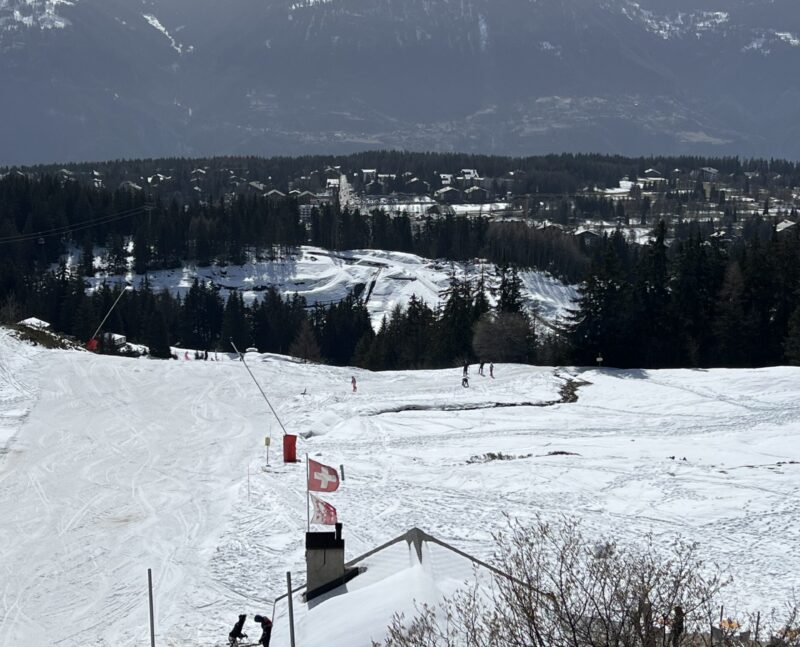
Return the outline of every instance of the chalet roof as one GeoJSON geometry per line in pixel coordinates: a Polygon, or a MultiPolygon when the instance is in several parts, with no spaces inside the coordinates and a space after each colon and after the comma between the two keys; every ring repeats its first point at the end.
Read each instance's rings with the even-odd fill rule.
{"type": "Polygon", "coordinates": [[[435,195],[441,195],[452,192],[456,192],[457,194],[458,190],[454,187],[450,186],[446,186],[435,191],[435,195]]]}

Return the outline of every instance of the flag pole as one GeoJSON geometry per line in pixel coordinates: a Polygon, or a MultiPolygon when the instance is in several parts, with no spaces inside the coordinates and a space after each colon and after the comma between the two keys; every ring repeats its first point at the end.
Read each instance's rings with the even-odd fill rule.
{"type": "Polygon", "coordinates": [[[308,453],[305,454],[306,470],[306,478],[307,500],[307,532],[310,532],[310,495],[308,487],[309,475],[308,453]]]}

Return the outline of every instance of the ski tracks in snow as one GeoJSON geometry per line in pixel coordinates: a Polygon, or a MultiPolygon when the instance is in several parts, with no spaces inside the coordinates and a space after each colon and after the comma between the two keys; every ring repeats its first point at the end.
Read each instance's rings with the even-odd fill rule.
{"type": "MultiPolygon", "coordinates": [[[[677,532],[700,542],[705,557],[735,567],[738,594],[757,605],[783,591],[780,574],[800,569],[800,530],[789,521],[800,517],[800,467],[787,461],[800,458],[795,430],[800,423],[796,369],[733,372],[556,370],[503,365],[496,367],[496,379],[478,376],[473,364],[469,390],[460,388],[461,370],[382,373],[299,364],[266,355],[249,363],[290,433],[298,433],[298,455],[345,468],[346,478],[338,492],[320,496],[335,505],[345,526],[348,560],[416,525],[483,558],[493,553],[492,532],[503,528],[505,513],[523,520],[579,516],[589,531],[633,542],[649,531],[666,543],[677,532]],[[564,397],[568,380],[590,382],[579,389],[577,403],[564,397]],[[357,377],[359,393],[350,391],[350,375],[357,377]]],[[[220,643],[237,613],[270,613],[272,599],[285,591],[285,571],[292,570],[297,585],[304,581],[305,464],[284,465],[280,456],[281,431],[239,362],[164,362],[123,360],[84,354],[51,353],[30,356],[18,384],[32,398],[34,378],[39,381],[39,403],[25,420],[16,449],[0,459],[0,542],[6,547],[0,569],[0,647],[7,647],[62,626],[61,645],[144,645],[147,641],[146,568],[153,568],[159,644],[201,647],[220,643]],[[272,435],[269,466],[262,438],[272,435]]]]}

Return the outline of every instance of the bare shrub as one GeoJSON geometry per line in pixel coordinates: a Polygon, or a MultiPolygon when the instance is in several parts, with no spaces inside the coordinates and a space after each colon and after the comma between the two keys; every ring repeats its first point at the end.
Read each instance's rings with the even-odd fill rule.
{"type": "Polygon", "coordinates": [[[553,526],[540,519],[530,527],[510,520],[507,530],[495,536],[498,546],[493,563],[503,575],[495,574],[490,591],[482,593],[475,589],[460,593],[435,608],[426,606],[410,621],[400,615],[394,618],[383,647],[667,647],[677,647],[707,630],[718,593],[729,580],[722,577],[717,567],[704,564],[699,558],[696,545],[676,539],[666,552],[658,549],[649,535],[636,547],[620,547],[615,541],[589,542],[576,521],[566,520],[553,526]]]}

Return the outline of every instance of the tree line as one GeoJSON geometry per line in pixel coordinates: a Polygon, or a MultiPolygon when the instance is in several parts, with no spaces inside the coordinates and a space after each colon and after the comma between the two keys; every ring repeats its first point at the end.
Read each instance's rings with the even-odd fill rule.
{"type": "MultiPolygon", "coordinates": [[[[232,352],[232,341],[240,351],[254,346],[260,352],[287,353],[306,360],[342,365],[357,365],[377,370],[411,368],[439,368],[484,357],[488,361],[533,361],[533,329],[524,313],[518,270],[504,267],[497,270],[498,307],[490,308],[488,278],[472,282],[453,273],[443,304],[435,309],[413,296],[407,308],[395,308],[374,331],[365,302],[352,295],[335,304],[309,307],[304,298],[296,295],[285,297],[272,287],[248,305],[237,290],[231,290],[224,298],[220,286],[195,280],[184,296],[175,296],[166,291],[154,291],[146,280],[137,289],[105,284],[87,293],[86,279],[62,264],[56,271],[45,273],[33,288],[26,313],[49,322],[54,329],[84,342],[91,338],[99,322],[120,298],[103,329],[125,335],[129,342],[147,346],[151,356],[165,359],[174,355],[173,347],[202,351],[232,352]]],[[[117,352],[99,336],[100,352],[117,352]]]]}
{"type": "Polygon", "coordinates": [[[655,238],[645,246],[630,245],[618,231],[603,239],[566,330],[570,346],[570,359],[577,364],[592,364],[600,353],[607,365],[621,367],[751,367],[800,362],[800,235],[792,228],[779,237],[772,226],[764,228],[754,221],[742,238],[728,246],[711,243],[696,234],[667,246],[665,224],[657,225],[655,238]]]}

